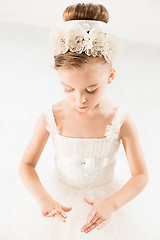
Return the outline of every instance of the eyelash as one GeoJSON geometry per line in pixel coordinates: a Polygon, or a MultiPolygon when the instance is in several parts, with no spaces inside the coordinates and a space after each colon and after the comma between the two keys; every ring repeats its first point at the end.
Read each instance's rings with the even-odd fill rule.
{"type": "MultiPolygon", "coordinates": [[[[93,94],[98,90],[96,88],[95,90],[90,92],[86,90],[88,92],[86,93],[93,94]]],[[[73,91],[74,90],[69,90],[65,89],[64,91],[68,93],[73,91]]]]}

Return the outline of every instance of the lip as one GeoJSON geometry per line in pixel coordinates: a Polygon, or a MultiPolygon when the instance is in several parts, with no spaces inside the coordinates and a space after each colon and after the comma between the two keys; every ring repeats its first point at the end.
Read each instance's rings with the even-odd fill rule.
{"type": "Polygon", "coordinates": [[[84,109],[88,107],[84,107],[76,106],[80,109],[84,109]]]}

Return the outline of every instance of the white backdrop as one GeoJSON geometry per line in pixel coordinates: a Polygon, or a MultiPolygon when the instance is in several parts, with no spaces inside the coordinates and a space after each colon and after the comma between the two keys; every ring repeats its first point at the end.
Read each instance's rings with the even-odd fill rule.
{"type": "MultiPolygon", "coordinates": [[[[113,31],[117,33],[130,39],[136,39],[154,43],[159,45],[160,41],[160,27],[159,29],[160,17],[159,13],[160,5],[160,0],[140,0],[129,1],[125,0],[101,1],[93,0],[95,1],[67,1],[67,5],[73,4],[78,2],[83,3],[83,2],[88,3],[90,2],[95,3],[100,3],[106,6],[110,14],[110,24],[112,24],[113,31]]],[[[44,0],[46,1],[38,0],[27,0],[29,1],[21,0],[4,0],[0,2],[1,9],[0,7],[0,18],[4,20],[14,20],[22,22],[28,22],[40,24],[50,25],[56,21],[62,21],[62,13],[66,6],[66,2],[62,0],[59,1],[55,4],[53,0],[44,0]]]]}
{"type": "MultiPolygon", "coordinates": [[[[1,71],[0,82],[0,159],[1,163],[0,172],[0,239],[13,240],[10,229],[12,224],[11,212],[13,205],[17,184],[24,188],[18,175],[18,165],[25,148],[32,134],[34,126],[38,117],[49,102],[53,101],[57,102],[64,97],[56,71],[52,69],[53,61],[47,40],[47,32],[50,26],[57,21],[62,21],[62,13],[67,6],[78,1],[68,1],[66,5],[66,1],[58,1],[55,6],[53,1],[31,0],[33,1],[15,0],[11,1],[7,0],[4,1],[0,0],[0,67],[1,71]]],[[[106,6],[110,14],[110,23],[114,33],[118,36],[122,46],[121,54],[115,64],[116,72],[115,80],[108,87],[105,94],[110,99],[116,103],[120,102],[125,104],[136,123],[139,133],[141,143],[146,159],[150,176],[150,181],[148,185],[160,189],[158,184],[160,164],[159,157],[160,113],[160,72],[159,68],[160,62],[160,35],[159,28],[160,18],[158,14],[160,2],[155,0],[141,1],[136,0],[132,2],[125,0],[120,1],[115,0],[111,1],[91,1],[94,3],[101,3],[106,6]]],[[[39,160],[38,169],[40,171],[47,169],[50,164],[52,165],[54,150],[52,146],[50,138],[39,160]]],[[[124,168],[128,171],[124,150],[121,145],[121,147],[117,157],[125,160],[117,163],[117,168],[124,168]]]]}

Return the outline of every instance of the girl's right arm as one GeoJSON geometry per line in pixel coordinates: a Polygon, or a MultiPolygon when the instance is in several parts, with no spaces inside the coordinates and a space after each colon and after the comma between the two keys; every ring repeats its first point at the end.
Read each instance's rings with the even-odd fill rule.
{"type": "MultiPolygon", "coordinates": [[[[42,210],[46,211],[47,212],[42,215],[45,215],[52,211],[52,207],[55,211],[59,209],[61,213],[65,212],[61,209],[62,205],[53,199],[52,197],[42,185],[35,169],[42,152],[50,134],[46,129],[46,125],[47,125],[44,113],[42,113],[38,119],[34,128],[33,134],[25,150],[20,163],[19,166],[19,174],[22,181],[26,187],[40,205],[42,210]]],[[[61,214],[58,214],[60,218],[61,218],[61,214]]],[[[54,211],[51,212],[53,212],[53,217],[54,215],[54,211]]]]}
{"type": "Polygon", "coordinates": [[[27,188],[33,196],[38,202],[39,203],[45,199],[47,198],[51,198],[51,197],[44,187],[42,185],[36,172],[35,168],[37,164],[41,154],[48,139],[50,134],[49,133],[45,128],[46,124],[47,125],[44,114],[43,112],[38,119],[34,128],[33,134],[23,154],[21,161],[19,165],[19,174],[22,181],[27,188]]]}

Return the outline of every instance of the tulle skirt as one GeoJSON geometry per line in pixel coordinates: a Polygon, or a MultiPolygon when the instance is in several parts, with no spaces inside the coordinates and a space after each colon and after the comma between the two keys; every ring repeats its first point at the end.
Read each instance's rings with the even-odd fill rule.
{"type": "Polygon", "coordinates": [[[107,224],[101,229],[97,231],[97,227],[87,233],[81,232],[81,227],[86,223],[87,217],[92,207],[83,200],[82,195],[83,195],[93,200],[100,200],[105,199],[120,189],[127,181],[122,180],[121,176],[116,175],[113,180],[105,184],[106,185],[90,188],[78,189],[70,186],[56,177],[56,176],[53,170],[46,174],[43,180],[43,185],[54,199],[59,202],[64,206],[69,207],[73,207],[71,211],[66,212],[68,217],[65,223],[54,217],[46,217],[42,216],[41,210],[39,205],[30,193],[26,189],[24,185],[20,187],[17,186],[17,193],[15,197],[15,205],[12,218],[13,220],[13,239],[18,240],[83,240],[81,239],[90,240],[159,240],[160,238],[159,224],[160,210],[159,204],[160,200],[160,193],[154,190],[149,183],[146,186],[135,198],[114,212],[107,224]]]}

